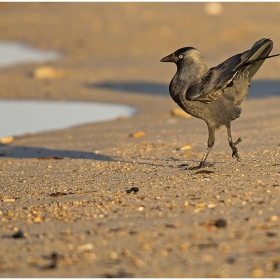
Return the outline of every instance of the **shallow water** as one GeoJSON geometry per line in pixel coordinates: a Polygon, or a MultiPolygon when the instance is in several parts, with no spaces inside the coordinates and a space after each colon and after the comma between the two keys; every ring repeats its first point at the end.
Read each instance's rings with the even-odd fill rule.
{"type": "MultiPolygon", "coordinates": [[[[131,107],[123,105],[107,104],[88,102],[70,102],[48,101],[7,100],[0,100],[0,137],[11,136],[15,136],[27,133],[34,133],[57,129],[61,129],[90,122],[96,122],[115,119],[119,116],[130,116],[135,113],[135,109],[131,107]]],[[[15,66],[19,64],[36,62],[40,63],[57,59],[61,57],[60,53],[52,50],[46,51],[39,50],[26,44],[15,42],[0,41],[0,67],[15,66]]]]}
{"type": "Polygon", "coordinates": [[[0,67],[12,66],[25,63],[42,62],[48,61],[55,60],[61,57],[61,55],[59,52],[52,50],[45,51],[39,50],[26,44],[17,42],[9,42],[0,40],[0,67]]]}
{"type": "Polygon", "coordinates": [[[130,117],[135,113],[135,109],[129,106],[121,105],[85,102],[55,101],[39,101],[17,100],[0,100],[0,137],[11,136],[15,136],[27,133],[34,133],[57,129],[61,129],[85,123],[109,120],[114,119],[120,116],[130,117]]]}

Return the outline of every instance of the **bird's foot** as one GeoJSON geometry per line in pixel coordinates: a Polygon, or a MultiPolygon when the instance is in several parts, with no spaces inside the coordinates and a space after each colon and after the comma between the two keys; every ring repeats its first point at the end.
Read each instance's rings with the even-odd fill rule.
{"type": "Polygon", "coordinates": [[[189,167],[184,170],[196,170],[202,168],[211,167],[214,165],[212,164],[203,162],[199,162],[201,163],[197,166],[189,167]]]}
{"type": "Polygon", "coordinates": [[[237,159],[238,161],[239,159],[238,148],[237,150],[236,145],[242,141],[241,137],[239,137],[234,143],[230,143],[230,146],[232,150],[232,157],[237,159]]]}
{"type": "Polygon", "coordinates": [[[237,159],[238,161],[239,159],[238,149],[236,147],[232,147],[232,157],[237,159]]]}

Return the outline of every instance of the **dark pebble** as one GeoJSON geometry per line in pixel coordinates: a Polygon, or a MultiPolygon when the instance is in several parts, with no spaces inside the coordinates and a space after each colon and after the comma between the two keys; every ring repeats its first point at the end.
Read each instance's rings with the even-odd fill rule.
{"type": "Polygon", "coordinates": [[[49,195],[52,197],[57,197],[65,195],[68,195],[66,193],[62,192],[56,192],[58,193],[53,193],[49,195]]]}
{"type": "Polygon", "coordinates": [[[268,237],[274,237],[278,235],[276,232],[268,232],[266,233],[268,237]]]}
{"type": "Polygon", "coordinates": [[[227,258],[226,261],[227,263],[232,264],[236,262],[236,258],[232,256],[231,256],[227,258]]]}
{"type": "Polygon", "coordinates": [[[18,230],[17,232],[12,235],[12,238],[24,238],[24,232],[22,230],[18,230]]]}
{"type": "Polygon", "coordinates": [[[215,222],[215,226],[220,228],[228,226],[227,225],[227,221],[224,219],[217,219],[215,222]]]}
{"type": "Polygon", "coordinates": [[[137,187],[131,187],[131,188],[126,190],[127,193],[135,193],[139,191],[139,188],[137,187]]]}

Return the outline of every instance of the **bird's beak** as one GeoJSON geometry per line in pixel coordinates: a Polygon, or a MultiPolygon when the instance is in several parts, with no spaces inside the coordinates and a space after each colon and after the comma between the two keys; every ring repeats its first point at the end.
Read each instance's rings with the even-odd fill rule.
{"type": "Polygon", "coordinates": [[[161,62],[174,62],[175,60],[175,54],[173,53],[171,54],[167,56],[166,56],[159,61],[161,62]]]}

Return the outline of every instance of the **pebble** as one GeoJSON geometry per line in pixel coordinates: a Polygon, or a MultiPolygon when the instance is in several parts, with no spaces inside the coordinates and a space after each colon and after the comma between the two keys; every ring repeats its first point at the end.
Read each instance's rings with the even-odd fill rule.
{"type": "Polygon", "coordinates": [[[205,207],[205,203],[203,202],[199,203],[198,203],[194,206],[200,208],[202,207],[205,207]]]}
{"type": "Polygon", "coordinates": [[[191,145],[187,145],[182,147],[178,150],[183,151],[192,149],[192,146],[191,145]]]}
{"type": "Polygon", "coordinates": [[[216,206],[217,205],[213,203],[209,203],[208,205],[207,203],[207,208],[215,208],[216,206]]]}
{"type": "Polygon", "coordinates": [[[126,190],[126,193],[135,193],[139,191],[139,188],[137,187],[131,187],[131,188],[126,190]]]}
{"type": "Polygon", "coordinates": [[[15,201],[15,199],[11,198],[5,198],[4,197],[3,202],[10,203],[16,202],[15,201]]]}
{"type": "Polygon", "coordinates": [[[268,237],[276,237],[278,234],[275,232],[268,232],[266,233],[268,237]]]}
{"type": "Polygon", "coordinates": [[[253,269],[251,272],[251,277],[258,278],[263,277],[264,273],[265,272],[261,269],[253,269]]]}
{"type": "Polygon", "coordinates": [[[186,250],[190,247],[190,243],[187,242],[185,243],[180,244],[180,249],[182,250],[186,250]]]}
{"type": "Polygon", "coordinates": [[[215,226],[221,228],[222,227],[226,227],[227,225],[227,221],[224,219],[217,219],[215,222],[215,226]]]}
{"type": "Polygon", "coordinates": [[[51,197],[57,197],[65,195],[67,195],[67,193],[61,192],[58,192],[50,194],[51,197]]]}
{"type": "Polygon", "coordinates": [[[53,79],[60,78],[64,75],[64,71],[63,70],[59,70],[52,68],[54,67],[46,66],[38,66],[33,72],[33,77],[36,79],[53,79]]]}
{"type": "Polygon", "coordinates": [[[186,112],[179,108],[176,108],[172,110],[171,113],[172,116],[181,117],[187,118],[191,118],[192,116],[186,113],[186,112]]]}
{"type": "Polygon", "coordinates": [[[41,223],[42,221],[41,217],[38,216],[34,218],[33,221],[35,223],[41,223]]]}
{"type": "Polygon", "coordinates": [[[268,221],[269,221],[273,222],[278,220],[278,217],[274,215],[274,216],[269,217],[267,220],[268,221]]]}
{"type": "Polygon", "coordinates": [[[14,239],[20,238],[24,238],[25,236],[24,237],[24,232],[22,230],[18,230],[17,232],[12,235],[12,238],[16,238],[14,239]]]}
{"type": "Polygon", "coordinates": [[[112,252],[110,253],[110,257],[112,260],[116,260],[118,258],[118,254],[116,252],[112,252]]]}
{"type": "Polygon", "coordinates": [[[93,249],[94,245],[93,247],[93,244],[89,243],[87,244],[81,245],[77,247],[77,250],[81,252],[85,251],[89,251],[93,249]]]}
{"type": "Polygon", "coordinates": [[[129,136],[135,138],[139,138],[145,136],[146,134],[147,133],[141,131],[139,132],[133,133],[129,136]]]}

